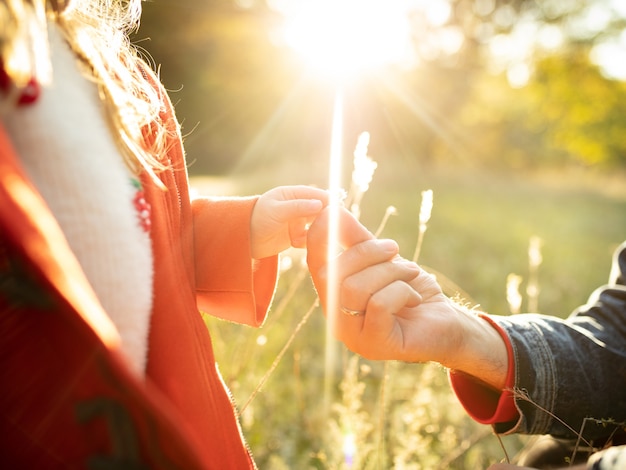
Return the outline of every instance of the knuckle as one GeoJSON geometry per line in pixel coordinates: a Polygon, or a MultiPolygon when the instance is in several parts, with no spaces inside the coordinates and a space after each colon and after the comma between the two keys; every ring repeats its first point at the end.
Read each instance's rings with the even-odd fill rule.
{"type": "Polygon", "coordinates": [[[359,283],[355,277],[348,277],[342,282],[342,287],[345,294],[349,296],[357,296],[362,289],[361,283],[359,283]]]}
{"type": "Polygon", "coordinates": [[[369,258],[376,254],[376,245],[373,240],[366,240],[353,246],[355,256],[369,258]]]}
{"type": "Polygon", "coordinates": [[[360,257],[367,257],[371,255],[372,253],[372,245],[369,240],[368,241],[362,242],[354,246],[354,252],[355,256],[360,257]]]}
{"type": "Polygon", "coordinates": [[[373,312],[379,312],[383,311],[387,308],[387,304],[384,300],[382,295],[381,295],[377,294],[372,295],[368,303],[368,310],[371,310],[373,312]]]}

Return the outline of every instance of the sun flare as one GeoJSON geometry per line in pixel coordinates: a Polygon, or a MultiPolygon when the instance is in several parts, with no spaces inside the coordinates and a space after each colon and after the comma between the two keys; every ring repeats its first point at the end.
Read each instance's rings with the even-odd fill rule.
{"type": "Polygon", "coordinates": [[[405,2],[374,0],[316,0],[318,1],[295,2],[294,6],[285,13],[284,39],[297,52],[311,70],[323,76],[338,79],[348,78],[381,66],[397,63],[405,63],[411,60],[412,51],[410,26],[405,2]]]}

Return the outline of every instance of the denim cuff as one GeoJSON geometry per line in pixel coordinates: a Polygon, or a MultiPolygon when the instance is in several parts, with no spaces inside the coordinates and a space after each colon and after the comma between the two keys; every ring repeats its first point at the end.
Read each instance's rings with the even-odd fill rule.
{"type": "Polygon", "coordinates": [[[611,433],[617,423],[623,423],[626,419],[626,399],[623,392],[626,382],[626,349],[624,317],[624,308],[608,308],[617,306],[616,298],[624,298],[622,289],[611,289],[603,292],[598,303],[588,310],[581,311],[566,320],[548,316],[529,314],[506,317],[492,317],[507,333],[511,341],[516,368],[514,392],[516,404],[521,416],[515,424],[496,425],[496,431],[505,433],[550,434],[556,437],[571,438],[581,434],[588,439],[601,438],[611,433]]]}
{"type": "Polygon", "coordinates": [[[495,322],[500,325],[509,337],[513,351],[515,368],[514,395],[516,405],[520,413],[520,418],[511,428],[511,423],[496,424],[496,431],[506,433],[543,434],[548,432],[552,419],[550,412],[554,408],[557,392],[557,375],[554,355],[536,319],[528,322],[530,315],[521,315],[512,317],[491,317],[495,322]]]}

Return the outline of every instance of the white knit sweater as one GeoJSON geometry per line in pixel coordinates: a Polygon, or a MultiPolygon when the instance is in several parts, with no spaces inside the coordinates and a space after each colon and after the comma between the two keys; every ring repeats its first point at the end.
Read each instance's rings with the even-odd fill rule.
{"type": "Polygon", "coordinates": [[[56,26],[50,24],[50,44],[53,72],[52,84],[42,89],[41,94],[35,103],[29,105],[5,107],[1,117],[27,173],[50,207],[102,305],[118,329],[122,339],[122,348],[136,372],[144,374],[147,353],[147,341],[152,303],[152,255],[149,235],[141,227],[133,201],[137,191],[131,183],[131,175],[124,162],[107,123],[95,84],[81,75],[74,55],[63,39],[56,26]]]}

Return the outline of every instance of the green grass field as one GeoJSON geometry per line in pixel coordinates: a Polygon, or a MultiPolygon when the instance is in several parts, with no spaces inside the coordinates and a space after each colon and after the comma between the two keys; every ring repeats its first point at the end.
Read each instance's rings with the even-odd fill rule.
{"type": "MultiPolygon", "coordinates": [[[[626,190],[620,175],[603,176],[565,171],[530,175],[521,173],[472,169],[455,166],[423,168],[416,164],[379,161],[379,167],[362,202],[362,222],[374,232],[389,205],[396,207],[398,214],[390,218],[381,236],[397,239],[405,257],[411,258],[417,237],[421,190],[434,190],[434,206],[419,261],[440,274],[442,283],[461,287],[470,302],[491,313],[507,315],[506,280],[508,273],[515,273],[528,280],[528,244],[532,235],[542,238],[542,260],[538,273],[539,285],[538,312],[563,316],[585,301],[592,290],[606,281],[613,249],[626,238],[626,190]]],[[[242,416],[243,428],[260,468],[395,468],[399,469],[480,468],[505,457],[496,437],[467,418],[448,388],[445,372],[436,366],[393,363],[386,365],[357,358],[334,343],[337,354],[334,370],[325,369],[325,323],[319,309],[306,322],[242,416]],[[332,385],[330,398],[324,395],[324,384],[332,385]],[[355,445],[342,451],[347,441],[355,445]]],[[[269,320],[260,331],[207,318],[221,370],[239,406],[246,403],[315,299],[309,279],[297,266],[282,274],[269,320]],[[304,280],[292,296],[291,290],[301,276],[304,280]]],[[[317,170],[292,165],[227,179],[193,178],[192,185],[205,194],[255,194],[280,184],[299,183],[325,185],[323,165],[317,170]]],[[[514,454],[525,439],[512,436],[503,439],[510,454],[514,454]]]]}

